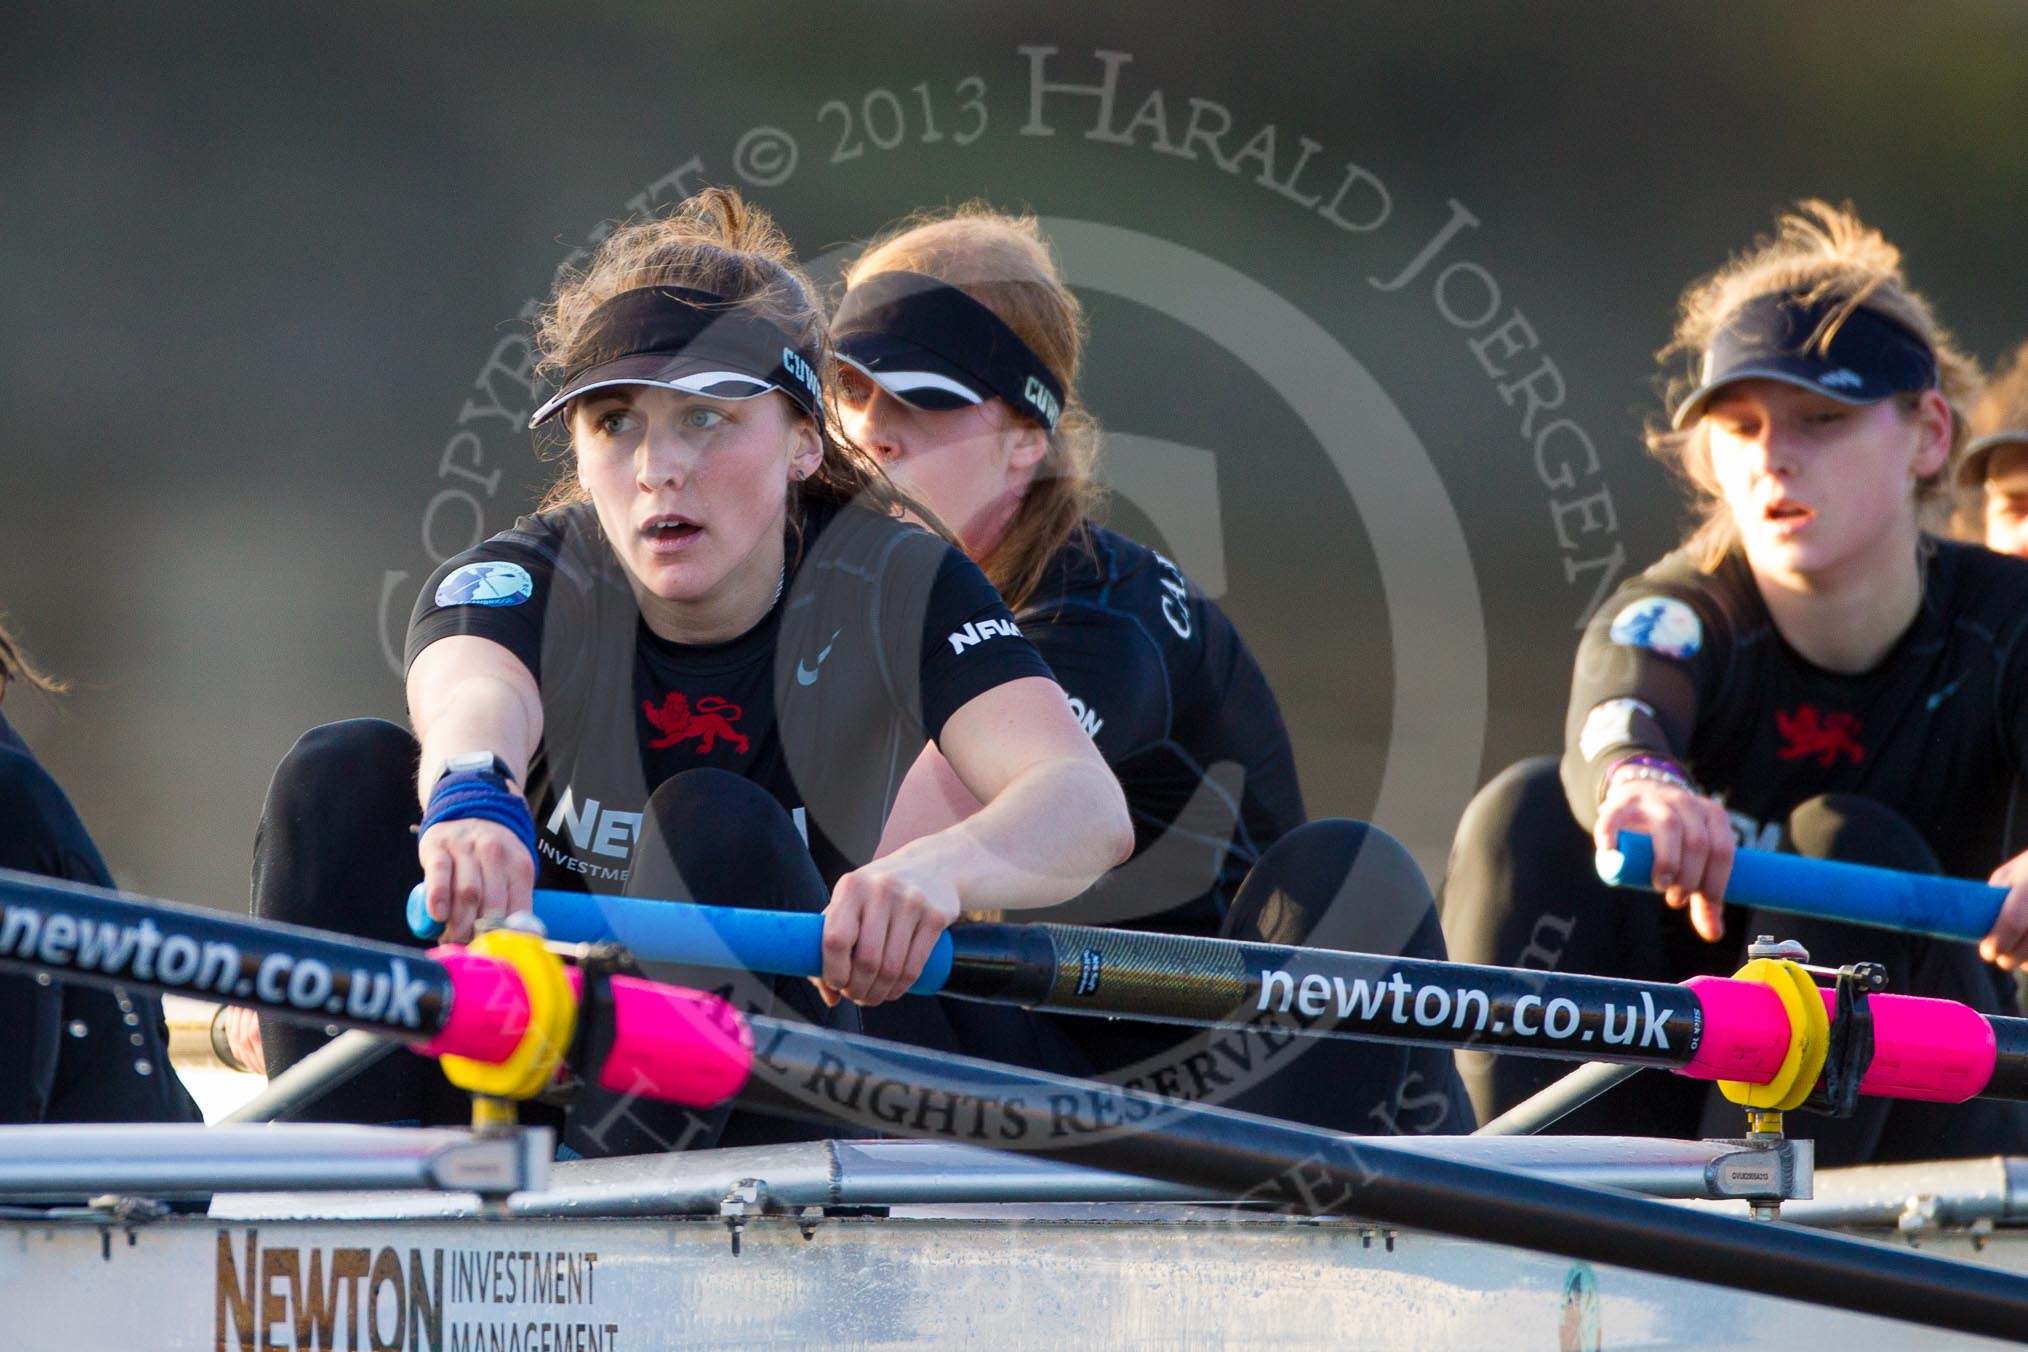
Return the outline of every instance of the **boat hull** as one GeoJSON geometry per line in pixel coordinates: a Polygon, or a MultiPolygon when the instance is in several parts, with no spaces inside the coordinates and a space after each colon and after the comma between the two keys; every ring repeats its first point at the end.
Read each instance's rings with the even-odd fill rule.
{"type": "MultiPolygon", "coordinates": [[[[1476,1349],[1838,1347],[1843,1352],[1874,1348],[1998,1346],[1982,1340],[1489,1245],[1361,1226],[1171,1204],[1002,1206],[896,1210],[888,1216],[755,1216],[735,1226],[721,1218],[630,1219],[264,1220],[256,1224],[178,1216],[131,1228],[80,1219],[0,1222],[0,1307],[9,1310],[10,1345],[28,1349],[382,1349],[571,1352],[796,1344],[877,1348],[968,1343],[997,1348],[1267,1346],[1282,1347],[1476,1349]]],[[[2002,1234],[1981,1249],[1939,1237],[1930,1246],[2020,1268],[2028,1243],[2002,1234]]]]}

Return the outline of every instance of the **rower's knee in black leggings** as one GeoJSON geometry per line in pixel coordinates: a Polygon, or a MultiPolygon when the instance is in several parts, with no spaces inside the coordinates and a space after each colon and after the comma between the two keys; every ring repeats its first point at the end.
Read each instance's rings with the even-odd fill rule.
{"type": "MultiPolygon", "coordinates": [[[[379,718],[355,718],[313,727],[301,735],[279,762],[270,784],[266,811],[291,816],[302,812],[328,809],[337,801],[353,806],[371,806],[375,799],[391,787],[403,786],[412,800],[419,749],[413,734],[400,725],[379,718]]],[[[344,826],[344,822],[334,820],[327,825],[344,826]]]]}
{"type": "Polygon", "coordinates": [[[1477,792],[1459,817],[1457,840],[1501,838],[1517,831],[1525,835],[1577,827],[1562,788],[1558,759],[1550,755],[1522,759],[1497,773],[1477,792]]]}
{"type": "Polygon", "coordinates": [[[724,770],[702,767],[677,774],[656,787],[644,808],[641,840],[626,890],[629,896],[692,901],[719,906],[809,912],[822,911],[829,891],[788,811],[760,785],[724,770]]]}
{"type": "Polygon", "coordinates": [[[1571,813],[1555,757],[1528,758],[1501,771],[1472,798],[1459,819],[1438,903],[1447,942],[1454,960],[1489,965],[1597,972],[1611,970],[1631,953],[1646,954],[1654,971],[1640,974],[1662,980],[1665,930],[1647,908],[1630,905],[1630,897],[1612,892],[1595,875],[1592,842],[1571,813]]]}
{"type": "MultiPolygon", "coordinates": [[[[670,777],[649,794],[625,892],[629,897],[745,909],[819,913],[829,900],[827,886],[790,814],[762,786],[729,772],[701,766],[670,777]]],[[[696,1110],[639,1100],[593,1087],[583,1092],[570,1117],[563,1141],[576,1154],[632,1154],[712,1146],[759,1145],[840,1135],[841,1126],[788,1121],[727,1108],[696,1110]]],[[[644,974],[672,984],[715,991],[745,1011],[816,1023],[839,1031],[860,1032],[858,1012],[849,1003],[829,1010],[804,977],[751,975],[644,961],[644,974]]]]}
{"type": "Polygon", "coordinates": [[[1461,814],[1437,905],[1452,959],[1468,963],[1669,980],[1703,972],[1731,971],[1730,954],[1697,938],[1683,918],[1640,893],[1610,888],[1596,874],[1593,841],[1571,812],[1556,758],[1544,756],[1522,760],[1489,780],[1461,814]]]}
{"type": "MultiPolygon", "coordinates": [[[[1840,793],[1815,796],[1793,809],[1782,826],[1777,848],[1802,857],[1874,866],[1915,873],[1937,874],[1943,871],[1932,849],[1911,822],[1892,808],[1862,795],[1840,793]]],[[[1754,910],[1743,915],[1753,933],[1798,939],[1820,961],[1832,964],[1869,959],[1886,962],[1897,989],[1907,990],[1909,980],[1919,980],[1915,968],[1932,966],[1935,955],[1967,946],[1778,912],[1754,910]]]]}
{"type": "MultiPolygon", "coordinates": [[[[2013,976],[1983,963],[1970,943],[1806,920],[1779,914],[1754,912],[1753,930],[1799,939],[1818,961],[1834,965],[1861,960],[1882,962],[1888,968],[1893,990],[1961,1000],[1985,1012],[2016,1013],[2018,996],[2013,976]]],[[[1912,822],[1892,808],[1859,794],[1826,794],[1806,801],[1793,810],[1784,826],[1780,848],[1806,857],[1832,859],[1914,873],[1941,874],[1945,871],[1933,850],[1912,822]]]]}
{"type": "MultiPolygon", "coordinates": [[[[1400,842],[1379,827],[1342,818],[1307,823],[1282,836],[1255,864],[1237,892],[1220,931],[1224,938],[1440,961],[1447,955],[1430,888],[1417,862],[1400,842]]],[[[1230,1097],[1229,1106],[1342,1131],[1382,1134],[1471,1131],[1472,1111],[1447,1049],[1319,1038],[1292,1044],[1289,1060],[1230,1097]]]]}
{"type": "Polygon", "coordinates": [[[1899,812],[1862,794],[1830,793],[1808,799],[1791,811],[1783,827],[1781,849],[1809,858],[1830,859],[1920,873],[1942,873],[1942,867],[1933,850],[1912,823],[1899,812]]]}
{"type": "Polygon", "coordinates": [[[403,920],[406,891],[422,878],[412,831],[422,817],[414,789],[419,746],[407,729],[382,719],[358,718],[318,726],[304,733],[282,758],[272,777],[256,832],[251,901],[256,916],[335,930],[389,942],[414,942],[403,920]]]}
{"type": "MultiPolygon", "coordinates": [[[[414,793],[418,746],[409,730],[383,719],[359,718],[314,727],[300,736],[281,759],[270,782],[256,834],[251,876],[251,908],[254,916],[408,946],[422,946],[405,925],[405,899],[422,875],[412,829],[422,816],[414,793]]],[[[441,1076],[413,1057],[390,1057],[334,1088],[293,1115],[301,1120],[448,1123],[469,1119],[469,1107],[441,1076]]],[[[279,1074],[328,1041],[321,1029],[265,1016],[260,1023],[268,1074],[279,1074]]]]}
{"type": "Polygon", "coordinates": [[[1375,825],[1346,819],[1322,819],[1299,826],[1276,841],[1253,866],[1237,892],[1220,931],[1224,938],[1399,956],[1442,958],[1444,947],[1429,886],[1414,858],[1399,841],[1375,825]]]}
{"type": "MultiPolygon", "coordinates": [[[[1647,896],[1613,891],[1597,878],[1591,841],[1570,810],[1557,759],[1543,755],[1512,764],[1483,786],[1460,816],[1438,905],[1450,953],[1455,962],[1674,982],[1697,972],[1729,972],[1737,966],[1730,949],[1702,943],[1680,916],[1647,896]]],[[[1612,1093],[1572,1114],[1557,1129],[1686,1136],[1701,1109],[1704,1087],[1694,1082],[1644,1075],[1635,1091],[1612,1093]]],[[[1482,1122],[1490,1119],[1567,1073],[1569,1066],[1545,1059],[1461,1052],[1457,1060],[1482,1122]]]]}
{"type": "MultiPolygon", "coordinates": [[[[624,892],[630,897],[730,908],[818,913],[827,905],[829,888],[788,812],[763,787],[726,771],[702,767],[678,774],[657,787],[644,806],[642,832],[624,892]]],[[[753,1012],[784,1013],[856,1032],[857,1021],[849,1006],[829,1011],[803,977],[734,976],[703,968],[644,962],[643,971],[658,980],[716,990],[753,1012]]]]}

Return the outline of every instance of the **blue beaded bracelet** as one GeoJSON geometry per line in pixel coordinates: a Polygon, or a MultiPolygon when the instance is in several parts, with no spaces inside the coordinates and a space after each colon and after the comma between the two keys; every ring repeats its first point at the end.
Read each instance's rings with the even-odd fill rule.
{"type": "Polygon", "coordinates": [[[441,821],[465,819],[489,820],[507,827],[515,833],[539,867],[536,830],[529,807],[524,798],[501,786],[498,775],[489,770],[453,771],[440,777],[433,787],[420,828],[424,833],[441,821]]]}

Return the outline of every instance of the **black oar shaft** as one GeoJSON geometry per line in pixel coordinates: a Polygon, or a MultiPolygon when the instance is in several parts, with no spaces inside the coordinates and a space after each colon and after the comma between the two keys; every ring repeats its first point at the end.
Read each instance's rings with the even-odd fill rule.
{"type": "Polygon", "coordinates": [[[2028,1328],[2028,1279],[1998,1270],[1929,1257],[1905,1249],[1669,1205],[1648,1199],[1390,1150],[1382,1140],[1358,1138],[1087,1082],[856,1038],[800,1024],[756,1017],[754,1071],[739,1100],[749,1107],[806,1118],[840,1118],[867,1129],[1010,1149],[1033,1149],[1088,1166],[1203,1187],[1222,1195],[1279,1204],[1299,1213],[1351,1216],[1742,1289],[1895,1319],[2012,1339],[2028,1328]]]}
{"type": "Polygon", "coordinates": [[[441,964],[414,950],[152,900],[137,902],[108,889],[0,869],[0,969],[54,972],[69,980],[186,995],[250,1006],[292,1019],[373,1032],[408,1041],[426,1040],[440,1030],[451,1000],[451,977],[441,964]]]}
{"type": "Polygon", "coordinates": [[[1677,985],[1098,928],[1050,925],[970,925],[951,929],[954,963],[943,993],[1068,1013],[1110,1015],[1191,1024],[1261,1023],[1318,1034],[1673,1068],[1692,1061],[1702,1033],[1702,1009],[1694,992],[1677,985]]]}

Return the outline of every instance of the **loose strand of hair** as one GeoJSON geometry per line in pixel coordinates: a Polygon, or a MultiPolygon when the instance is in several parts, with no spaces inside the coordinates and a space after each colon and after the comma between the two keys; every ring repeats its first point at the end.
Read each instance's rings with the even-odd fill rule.
{"type": "Polygon", "coordinates": [[[3,698],[10,685],[19,682],[40,690],[46,694],[59,694],[67,692],[71,687],[69,682],[49,676],[36,667],[4,624],[0,624],[0,698],[3,698]]]}

